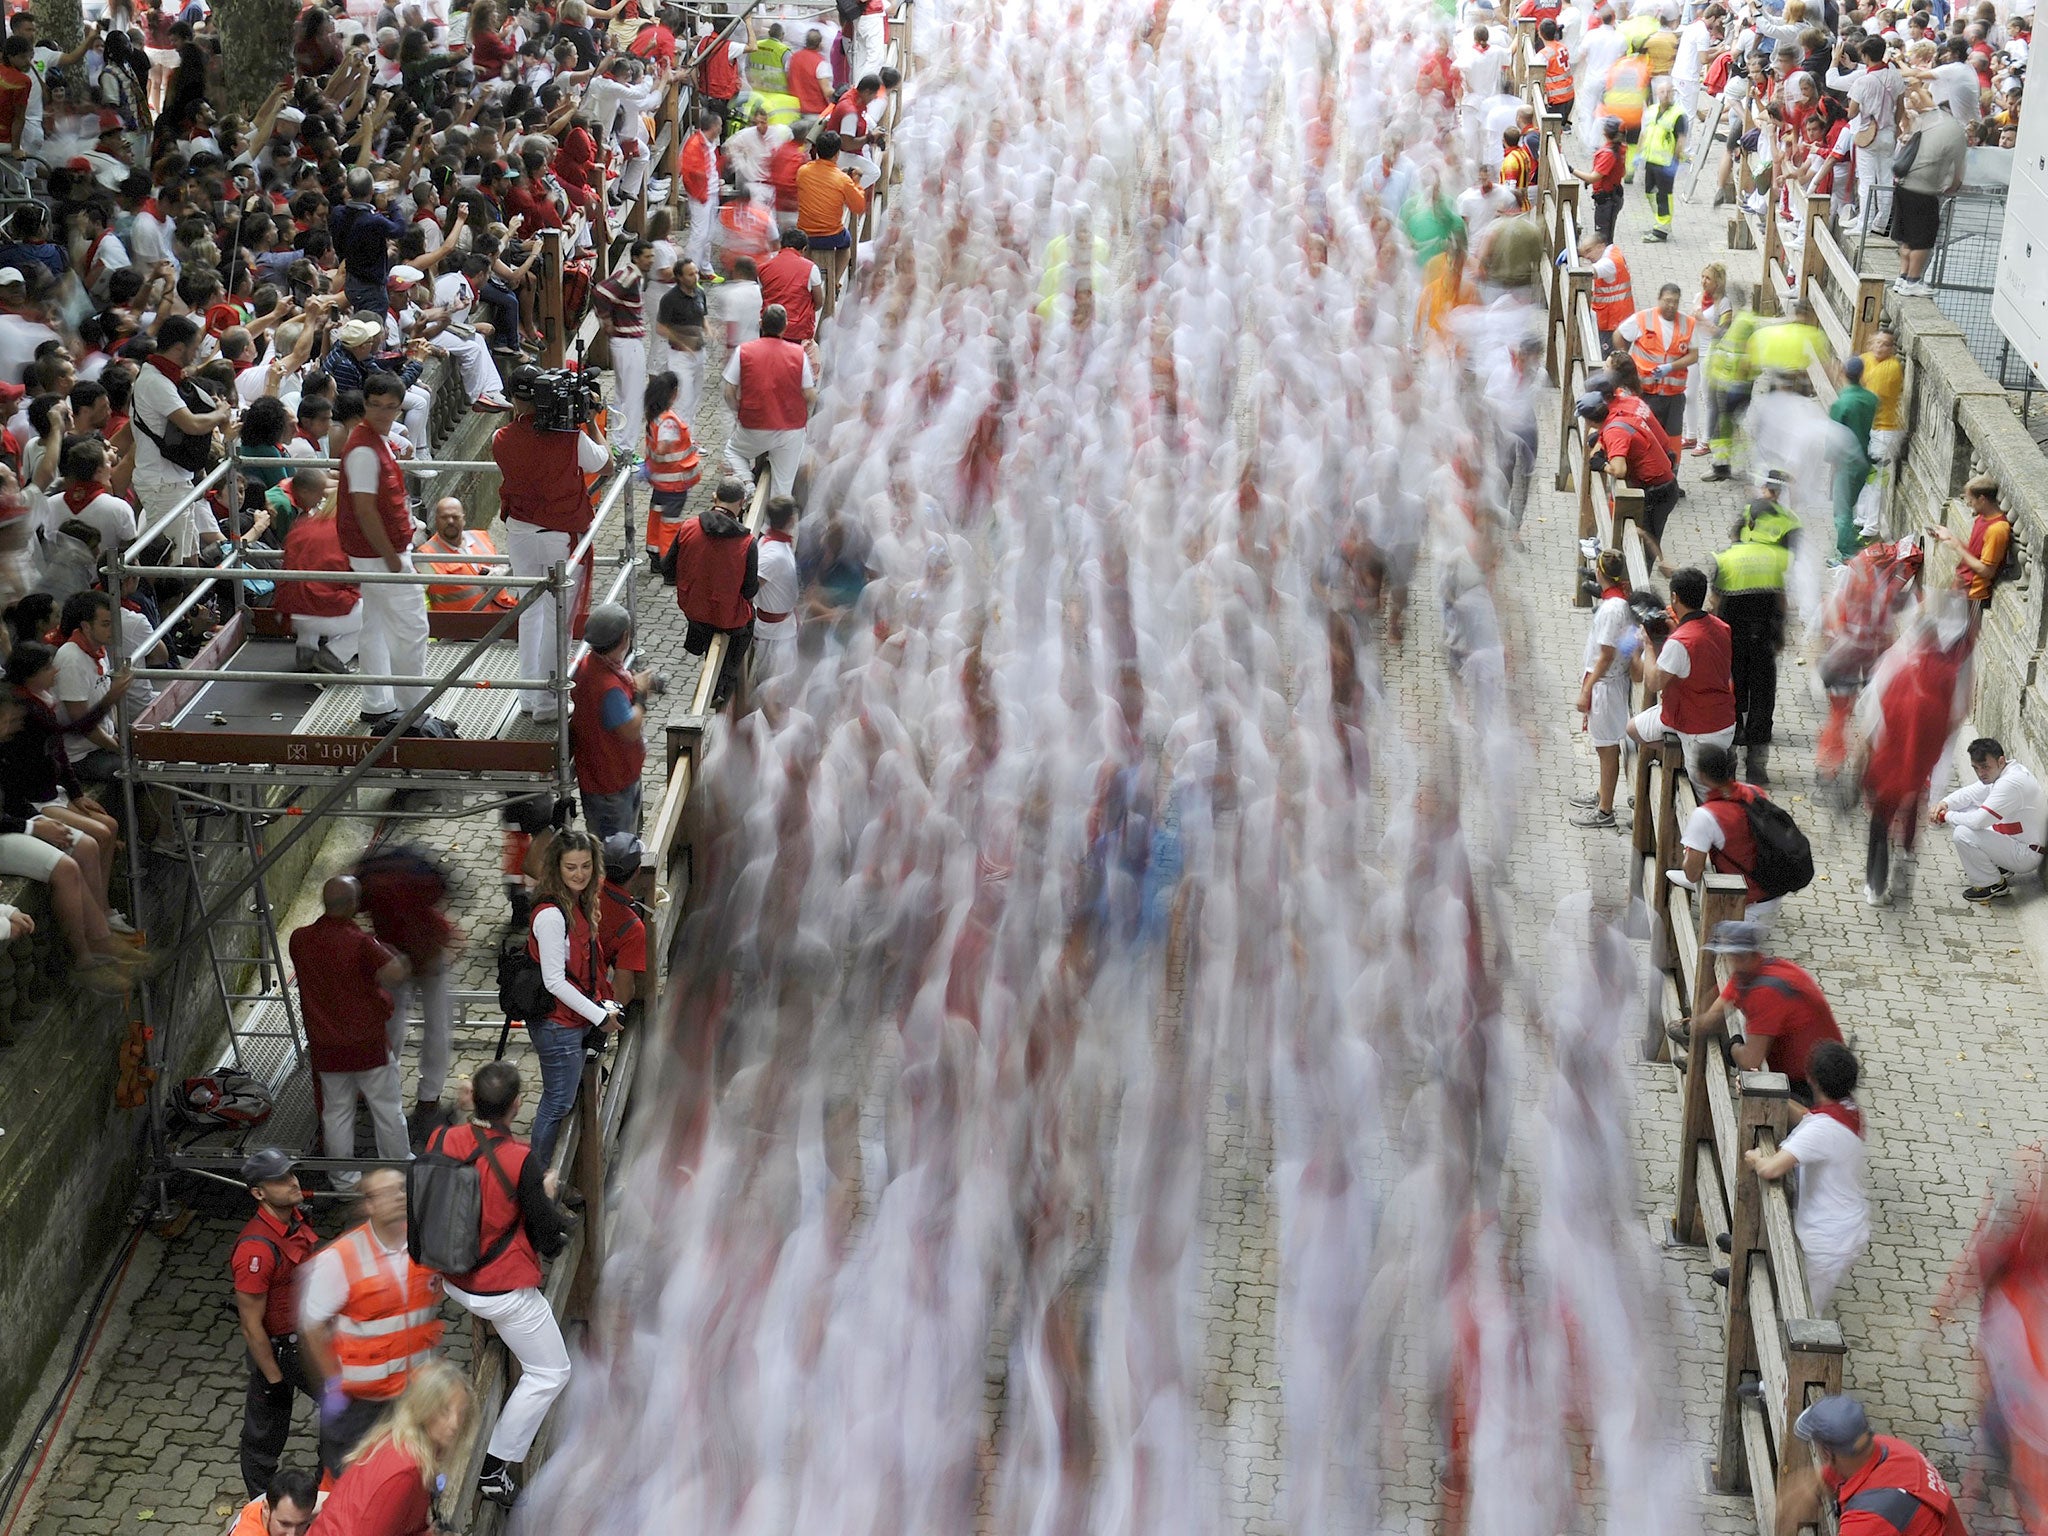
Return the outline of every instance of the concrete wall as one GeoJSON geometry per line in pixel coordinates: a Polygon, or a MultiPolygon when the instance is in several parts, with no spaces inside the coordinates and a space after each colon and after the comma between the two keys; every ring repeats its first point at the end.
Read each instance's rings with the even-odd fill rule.
{"type": "MultiPolygon", "coordinates": [[[[1890,504],[1891,531],[1897,536],[1942,521],[1960,536],[1967,533],[1972,517],[1959,498],[1965,481],[1979,473],[1995,476],[2012,522],[2021,569],[1998,588],[1979,638],[1973,719],[1980,730],[2001,739],[2014,754],[2039,770],[2048,760],[2048,700],[2037,685],[2044,644],[2044,559],[2048,559],[2048,459],[2028,435],[2002,388],[1985,375],[1968,351],[1962,332],[1928,299],[1895,300],[1901,349],[1908,362],[1905,409],[1906,443],[1890,504]]],[[[1949,581],[1954,559],[1943,552],[1929,562],[1930,581],[1949,581]]]]}

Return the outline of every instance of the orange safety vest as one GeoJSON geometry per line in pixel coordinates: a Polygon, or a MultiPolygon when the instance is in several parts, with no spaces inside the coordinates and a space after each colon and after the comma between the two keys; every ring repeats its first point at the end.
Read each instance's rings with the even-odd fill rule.
{"type": "MultiPolygon", "coordinates": [[[[492,605],[502,608],[516,607],[517,599],[510,591],[471,581],[437,583],[428,587],[428,603],[431,608],[444,611],[473,612],[492,605]]],[[[417,547],[416,554],[458,557],[454,559],[430,559],[416,562],[417,567],[430,573],[453,577],[481,577],[496,573],[500,568],[474,563],[461,557],[476,552],[451,547],[437,535],[431,535],[417,547]]],[[[497,553],[486,535],[478,531],[474,535],[485,555],[497,553]]]]}
{"type": "Polygon", "coordinates": [[[1634,313],[1632,282],[1625,258],[1619,247],[1610,244],[1604,256],[1612,263],[1615,275],[1612,279],[1603,279],[1596,273],[1590,299],[1598,330],[1610,333],[1634,313]]]}
{"type": "Polygon", "coordinates": [[[1631,54],[1615,62],[1607,77],[1601,109],[1603,115],[1617,118],[1626,130],[1640,128],[1648,99],[1652,71],[1649,60],[1641,54],[1631,54]]]}
{"type": "Polygon", "coordinates": [[[1543,53],[1545,76],[1544,90],[1546,103],[1555,106],[1570,102],[1574,99],[1577,90],[1572,75],[1569,54],[1561,41],[1547,46],[1543,53]]]}
{"type": "Polygon", "coordinates": [[[335,1356],[340,1369],[343,1391],[352,1399],[389,1400],[403,1393],[411,1371],[430,1362],[444,1330],[440,1315],[441,1283],[439,1275],[408,1259],[405,1287],[394,1284],[376,1251],[366,1223],[350,1230],[334,1243],[349,1287],[343,1310],[333,1319],[335,1356]]]}
{"type": "Polygon", "coordinates": [[[1685,392],[1690,365],[1675,370],[1661,382],[1653,381],[1652,370],[1681,355],[1690,348],[1696,325],[1695,318],[1681,313],[1668,327],[1657,309],[1648,309],[1633,315],[1640,334],[1630,347],[1630,355],[1641,377],[1641,392],[1646,395],[1679,395],[1685,392]]]}
{"type": "Polygon", "coordinates": [[[655,492],[674,493],[686,492],[697,485],[701,478],[699,458],[688,423],[672,411],[664,413],[647,428],[645,465],[649,483],[655,492]],[[674,446],[667,452],[662,451],[662,428],[664,423],[673,423],[677,437],[674,446]]]}

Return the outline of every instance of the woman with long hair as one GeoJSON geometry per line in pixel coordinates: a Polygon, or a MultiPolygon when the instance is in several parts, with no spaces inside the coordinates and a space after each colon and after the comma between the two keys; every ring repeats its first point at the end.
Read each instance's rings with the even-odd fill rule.
{"type": "Polygon", "coordinates": [[[388,1421],[355,1452],[314,1521],[312,1531],[319,1536],[425,1536],[437,1528],[435,1497],[474,1418],[475,1400],[469,1377],[448,1362],[436,1359],[414,1370],[388,1421]]]}
{"type": "Polygon", "coordinates": [[[533,1154],[545,1168],[551,1162],[559,1129],[573,1107],[582,1074],[585,1038],[594,1025],[612,1034],[619,1026],[619,1015],[599,946],[602,886],[599,841],[586,831],[566,830],[554,836],[543,857],[529,920],[528,955],[537,962],[554,1007],[543,1018],[525,1021],[541,1066],[542,1088],[530,1138],[533,1154]]]}
{"type": "Polygon", "coordinates": [[[644,544],[653,570],[659,571],[681,528],[690,491],[701,481],[700,461],[689,423],[673,409],[681,387],[677,373],[665,370],[649,379],[643,398],[645,432],[645,468],[651,491],[644,544]]]}

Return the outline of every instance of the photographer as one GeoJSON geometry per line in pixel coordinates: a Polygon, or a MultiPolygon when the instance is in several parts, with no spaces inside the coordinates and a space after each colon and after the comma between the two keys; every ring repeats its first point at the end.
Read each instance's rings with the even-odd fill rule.
{"type": "Polygon", "coordinates": [[[610,603],[595,606],[587,617],[584,637],[590,649],[577,665],[572,696],[571,743],[586,827],[601,841],[618,833],[637,834],[641,822],[642,780],[646,754],[643,733],[645,700],[665,687],[652,671],[631,672],[627,666],[635,638],[626,608],[610,603]]]}
{"type": "Polygon", "coordinates": [[[372,171],[359,166],[349,171],[346,180],[347,200],[329,215],[329,232],[345,270],[345,291],[351,310],[369,310],[381,315],[386,311],[389,270],[389,242],[404,234],[404,224],[387,213],[390,194],[377,189],[372,171]]]}
{"type": "MultiPolygon", "coordinates": [[[[571,409],[567,427],[557,426],[561,390],[581,388],[582,383],[526,365],[514,369],[505,384],[513,416],[492,438],[492,457],[501,470],[500,503],[514,575],[526,577],[545,576],[551,567],[567,561],[572,548],[593,521],[593,508],[584,476],[604,469],[610,454],[587,409],[571,409]],[[539,424],[535,408],[545,397],[549,408],[539,424]]],[[[519,617],[519,665],[522,678],[551,676],[558,663],[558,626],[565,621],[551,592],[542,594],[519,617]]],[[[520,707],[543,724],[557,720],[557,695],[537,689],[522,695],[520,707]]],[[[584,573],[580,567],[570,572],[569,610],[573,614],[584,573]]]]}

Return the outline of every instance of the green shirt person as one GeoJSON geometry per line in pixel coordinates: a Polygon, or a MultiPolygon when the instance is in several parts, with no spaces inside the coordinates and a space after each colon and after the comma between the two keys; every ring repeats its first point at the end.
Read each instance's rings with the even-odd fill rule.
{"type": "Polygon", "coordinates": [[[1855,508],[1873,469],[1869,455],[1869,440],[1879,403],[1876,395],[1862,386],[1863,358],[1851,356],[1844,365],[1845,382],[1829,412],[1830,419],[1847,430],[1850,439],[1836,465],[1833,487],[1833,505],[1838,557],[1847,561],[1870,539],[1857,527],[1855,508]]]}

